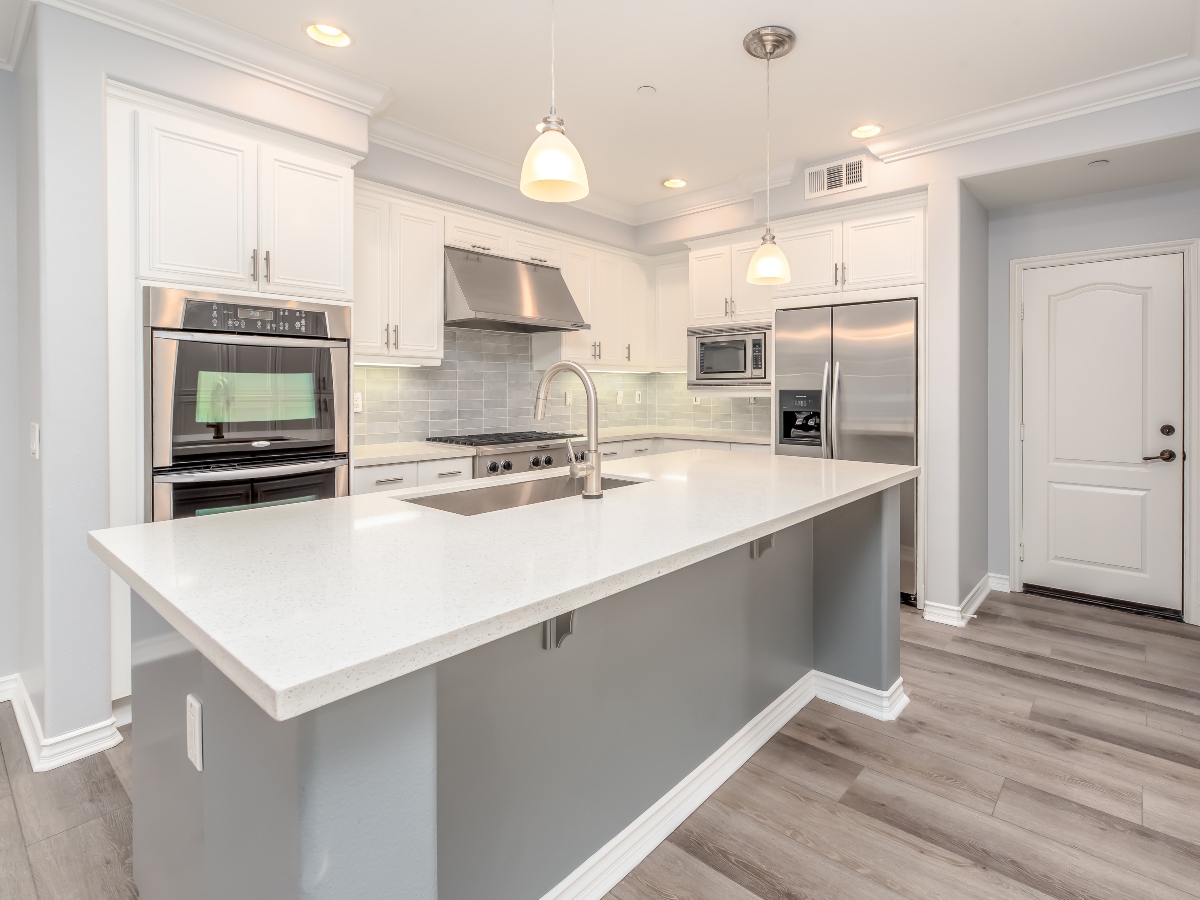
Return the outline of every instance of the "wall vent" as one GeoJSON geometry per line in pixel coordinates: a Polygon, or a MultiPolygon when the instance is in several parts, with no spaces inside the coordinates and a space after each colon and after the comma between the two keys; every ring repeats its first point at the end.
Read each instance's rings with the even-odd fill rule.
{"type": "Polygon", "coordinates": [[[859,156],[805,169],[805,198],[809,199],[826,194],[837,193],[860,188],[866,186],[865,156],[859,156]]]}

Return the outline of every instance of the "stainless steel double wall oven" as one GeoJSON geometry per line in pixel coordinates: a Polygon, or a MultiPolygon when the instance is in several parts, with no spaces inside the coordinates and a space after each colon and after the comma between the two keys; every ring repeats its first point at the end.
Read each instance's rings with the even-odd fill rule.
{"type": "Polygon", "coordinates": [[[242,297],[176,289],[144,288],[147,390],[147,518],[156,521],[347,495],[350,433],[350,309],[307,301],[242,297]]]}

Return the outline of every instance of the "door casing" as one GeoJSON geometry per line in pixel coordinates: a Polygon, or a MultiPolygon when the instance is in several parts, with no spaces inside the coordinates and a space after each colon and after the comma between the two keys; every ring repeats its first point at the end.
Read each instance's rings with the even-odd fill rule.
{"type": "Polygon", "coordinates": [[[1183,253],[1184,329],[1184,488],[1183,619],[1190,624],[1200,624],[1200,566],[1194,562],[1200,552],[1200,479],[1193,477],[1189,459],[1200,459],[1200,390],[1193,389],[1193,380],[1197,377],[1193,348],[1200,346],[1200,312],[1197,308],[1198,273],[1197,264],[1200,259],[1200,240],[1186,240],[1019,259],[1010,262],[1009,457],[1010,591],[1021,591],[1024,585],[1022,572],[1021,545],[1023,541],[1023,453],[1021,429],[1023,421],[1023,370],[1022,281],[1025,270],[1049,266],[1108,261],[1179,253],[1183,253]]]}

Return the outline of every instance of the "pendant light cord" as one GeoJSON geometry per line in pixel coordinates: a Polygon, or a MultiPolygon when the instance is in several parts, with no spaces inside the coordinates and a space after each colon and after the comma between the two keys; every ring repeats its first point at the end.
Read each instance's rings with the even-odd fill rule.
{"type": "Polygon", "coordinates": [[[555,5],[554,0],[551,0],[551,104],[551,108],[550,112],[552,116],[556,115],[555,99],[555,5]]]}
{"type": "Polygon", "coordinates": [[[767,170],[766,181],[767,193],[767,232],[770,233],[771,217],[771,131],[770,75],[771,54],[767,54],[766,63],[766,82],[767,88],[766,92],[767,106],[767,170]]]}

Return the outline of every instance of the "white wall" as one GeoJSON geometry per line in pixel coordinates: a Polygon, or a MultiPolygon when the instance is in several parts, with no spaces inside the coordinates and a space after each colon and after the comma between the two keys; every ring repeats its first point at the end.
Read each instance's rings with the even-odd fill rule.
{"type": "MultiPolygon", "coordinates": [[[[13,326],[17,319],[17,80],[15,75],[0,71],[0,322],[7,323],[0,331],[0,384],[13,385],[18,382],[18,332],[13,326]]],[[[0,571],[5,575],[0,581],[0,677],[18,672],[19,632],[19,585],[17,580],[19,548],[17,469],[21,438],[19,420],[9,414],[0,425],[0,571]]]]}
{"type": "Polygon", "coordinates": [[[959,582],[960,599],[969,594],[988,571],[988,221],[987,212],[973,195],[960,182],[960,250],[959,295],[960,409],[959,582]]]}
{"type": "Polygon", "coordinates": [[[994,211],[989,216],[988,355],[988,441],[989,571],[996,573],[1009,573],[1009,262],[1014,259],[1200,237],[1200,178],[1186,181],[994,211]]]}

